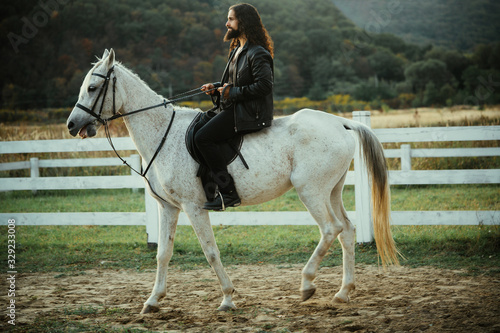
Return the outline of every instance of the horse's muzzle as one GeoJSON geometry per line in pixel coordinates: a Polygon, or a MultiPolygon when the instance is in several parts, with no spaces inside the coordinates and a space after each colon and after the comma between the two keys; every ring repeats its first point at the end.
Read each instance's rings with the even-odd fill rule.
{"type": "Polygon", "coordinates": [[[75,119],[70,116],[70,118],[68,118],[67,125],[70,134],[74,137],[78,134],[79,135],[83,138],[95,136],[97,132],[97,128],[94,121],[88,121],[88,119],[85,121],[79,121],[75,119]]]}

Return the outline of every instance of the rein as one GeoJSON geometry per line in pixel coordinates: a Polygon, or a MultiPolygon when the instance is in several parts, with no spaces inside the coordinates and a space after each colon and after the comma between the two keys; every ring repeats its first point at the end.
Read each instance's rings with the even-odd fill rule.
{"type": "Polygon", "coordinates": [[[212,91],[216,90],[218,88],[214,88],[206,91],[199,91],[199,87],[171,97],[168,101],[165,98],[162,103],[132,111],[124,114],[118,114],[116,111],[115,101],[116,87],[116,74],[113,78],[113,116],[105,119],[101,118],[104,102],[108,89],[111,75],[115,69],[113,65],[108,71],[106,75],[104,75],[97,73],[92,73],[92,75],[104,78],[105,82],[101,87],[98,95],[91,109],[88,108],[77,102],[76,106],[94,117],[99,122],[104,125],[108,122],[123,117],[129,116],[162,106],[166,108],[170,104],[212,91]],[[97,103],[103,92],[104,92],[99,113],[95,113],[94,109],[95,109],[97,103]]]}
{"type": "Polygon", "coordinates": [[[164,135],[152,158],[143,172],[140,172],[135,169],[124,159],[118,153],[113,144],[109,129],[109,123],[113,120],[123,117],[130,116],[136,114],[162,106],[166,108],[170,104],[211,91],[215,90],[216,88],[206,91],[201,91],[197,88],[190,90],[174,96],[168,100],[164,99],[162,103],[125,113],[117,113],[115,104],[116,84],[116,73],[113,79],[113,84],[112,88],[113,94],[113,114],[111,117],[104,119],[101,116],[105,99],[109,86],[111,75],[114,70],[114,66],[112,66],[105,75],[97,73],[92,73],[92,75],[104,78],[105,82],[101,87],[98,95],[91,109],[90,109],[76,102],[76,106],[91,115],[99,122],[104,125],[106,137],[116,156],[128,167],[137,174],[141,176],[147,181],[150,188],[153,193],[164,201],[167,202],[154,191],[146,175],[163,146],[170,131],[176,114],[175,108],[173,111],[171,119],[164,135]],[[102,94],[102,101],[98,114],[94,110],[101,96],[102,94]],[[193,94],[196,90],[198,92],[193,94]]]}

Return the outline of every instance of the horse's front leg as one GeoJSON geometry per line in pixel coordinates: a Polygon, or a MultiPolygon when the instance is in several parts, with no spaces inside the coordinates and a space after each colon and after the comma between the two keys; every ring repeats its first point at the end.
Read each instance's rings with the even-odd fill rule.
{"type": "Polygon", "coordinates": [[[182,207],[190,220],[194,230],[198,238],[207,260],[215,272],[219,280],[223,294],[223,300],[218,309],[220,311],[226,311],[236,308],[232,300],[232,296],[234,292],[234,287],[222,264],[218,247],[216,243],[212,227],[210,223],[209,215],[207,211],[194,205],[190,207],[182,207]]]}
{"type": "Polygon", "coordinates": [[[167,271],[168,265],[173,253],[174,239],[178,218],[180,210],[176,207],[170,206],[164,203],[159,205],[159,230],[157,256],[157,268],[155,284],[151,295],[145,303],[141,313],[142,314],[159,311],[159,300],[166,295],[167,281],[167,271]]]}

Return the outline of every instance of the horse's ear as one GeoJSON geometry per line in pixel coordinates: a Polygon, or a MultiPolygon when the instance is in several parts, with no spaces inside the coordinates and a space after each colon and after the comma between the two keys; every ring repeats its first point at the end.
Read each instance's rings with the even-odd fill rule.
{"type": "Polygon", "coordinates": [[[115,60],[115,53],[113,49],[111,48],[109,52],[108,57],[107,64],[109,69],[114,64],[115,60]]]}
{"type": "Polygon", "coordinates": [[[109,53],[108,49],[105,49],[103,55],[101,59],[105,59],[109,54],[109,53]]]}

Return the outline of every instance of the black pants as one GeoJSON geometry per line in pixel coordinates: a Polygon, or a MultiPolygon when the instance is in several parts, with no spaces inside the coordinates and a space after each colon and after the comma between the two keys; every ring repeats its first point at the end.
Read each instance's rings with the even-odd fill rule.
{"type": "Polygon", "coordinates": [[[195,135],[195,143],[202,154],[207,165],[213,174],[216,181],[220,188],[225,188],[231,180],[228,174],[226,161],[220,149],[218,144],[232,138],[236,135],[234,113],[232,110],[226,110],[219,113],[201,128],[195,135]]]}

